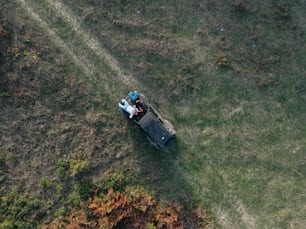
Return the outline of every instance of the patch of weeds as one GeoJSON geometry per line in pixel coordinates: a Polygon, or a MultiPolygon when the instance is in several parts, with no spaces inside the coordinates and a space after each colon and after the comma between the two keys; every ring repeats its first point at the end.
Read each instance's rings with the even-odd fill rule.
{"type": "Polygon", "coordinates": [[[228,53],[222,52],[218,52],[217,54],[216,52],[215,58],[215,60],[214,58],[216,64],[221,67],[233,68],[231,66],[230,59],[228,53]]]}
{"type": "MultiPolygon", "coordinates": [[[[257,60],[258,66],[261,70],[269,70],[271,71],[277,67],[280,67],[280,63],[281,59],[280,55],[274,54],[267,57],[261,57],[258,62],[257,60]]],[[[280,49],[281,45],[279,45],[279,46],[274,49],[280,49]]],[[[283,45],[284,49],[286,46],[287,45],[283,45]]],[[[285,53],[284,54],[285,56],[285,53]]]]}
{"type": "Polygon", "coordinates": [[[0,97],[9,97],[11,95],[7,92],[4,92],[0,94],[0,97]]]}
{"type": "Polygon", "coordinates": [[[291,12],[290,5],[287,3],[278,3],[276,4],[275,5],[275,10],[276,8],[275,15],[276,19],[290,19],[291,17],[291,12]]]}
{"type": "Polygon", "coordinates": [[[145,28],[145,25],[141,20],[137,19],[114,19],[112,22],[112,24],[125,31],[130,32],[135,32],[141,30],[145,28]]]}
{"type": "Polygon", "coordinates": [[[56,193],[60,199],[62,197],[64,190],[64,185],[63,184],[60,184],[56,185],[55,189],[56,193]]]}
{"type": "Polygon", "coordinates": [[[74,159],[69,162],[70,175],[73,177],[75,177],[82,174],[83,173],[89,170],[89,161],[85,160],[74,159]]]}
{"type": "Polygon", "coordinates": [[[295,174],[299,177],[304,178],[306,175],[306,156],[304,159],[299,162],[295,169],[295,174]]]}
{"type": "Polygon", "coordinates": [[[153,223],[149,223],[146,225],[147,229],[157,229],[157,228],[153,223]]]}
{"type": "Polygon", "coordinates": [[[172,78],[169,83],[169,86],[171,91],[175,97],[180,96],[184,95],[182,94],[193,89],[194,87],[194,83],[193,78],[191,75],[185,74],[178,74],[177,76],[172,78]]]}
{"type": "Polygon", "coordinates": [[[59,176],[62,177],[64,176],[69,167],[69,164],[66,162],[61,160],[57,162],[57,167],[56,171],[59,176]]]}
{"type": "Polygon", "coordinates": [[[57,211],[56,216],[60,217],[64,217],[68,216],[70,212],[68,208],[67,210],[67,207],[62,207],[57,211]]]}
{"type": "Polygon", "coordinates": [[[202,81],[199,81],[199,76],[203,75],[203,71],[202,66],[201,64],[187,64],[185,63],[180,65],[180,68],[177,75],[179,75],[178,80],[178,86],[183,90],[180,90],[184,93],[186,92],[190,94],[191,91],[194,92],[198,91],[200,89],[200,85],[198,84],[202,81]]]}
{"type": "Polygon", "coordinates": [[[15,164],[17,161],[16,155],[13,153],[8,153],[6,156],[6,161],[11,164],[15,164]]]}
{"type": "Polygon", "coordinates": [[[197,28],[196,33],[199,37],[203,37],[206,36],[207,32],[208,31],[203,28],[197,28]]]}
{"type": "Polygon", "coordinates": [[[32,41],[32,37],[30,33],[28,31],[24,36],[24,41],[28,43],[30,43],[32,41]]]}
{"type": "Polygon", "coordinates": [[[35,228],[38,224],[41,219],[45,216],[45,211],[40,207],[42,206],[40,201],[36,199],[32,199],[25,195],[21,195],[15,192],[12,192],[6,196],[4,196],[0,193],[1,200],[0,203],[0,228],[25,229],[35,228]]]}
{"type": "Polygon", "coordinates": [[[247,12],[251,9],[250,8],[246,1],[244,0],[237,0],[231,4],[231,9],[235,12],[242,13],[247,12]]]}
{"type": "Polygon", "coordinates": [[[77,190],[82,201],[83,200],[87,200],[94,195],[94,190],[96,186],[90,181],[86,180],[83,180],[77,183],[77,190]]]}
{"type": "Polygon", "coordinates": [[[275,76],[274,77],[272,73],[267,74],[269,75],[263,75],[259,76],[257,82],[256,81],[256,85],[258,88],[275,87],[279,86],[279,83],[275,76]]]}
{"type": "Polygon", "coordinates": [[[23,63],[23,67],[25,68],[29,68],[33,65],[38,63],[38,55],[35,50],[24,50],[23,53],[24,58],[23,63]]]}
{"type": "Polygon", "coordinates": [[[297,83],[297,86],[295,86],[295,89],[297,93],[301,95],[306,92],[306,84],[301,83],[297,83]]]}
{"type": "Polygon", "coordinates": [[[53,184],[51,180],[50,182],[50,180],[46,178],[42,178],[39,182],[40,185],[44,188],[48,189],[52,188],[53,184]]]}
{"type": "Polygon", "coordinates": [[[102,184],[102,190],[104,193],[108,193],[106,192],[111,189],[118,190],[124,190],[125,186],[126,186],[126,182],[127,182],[124,175],[120,172],[119,173],[115,173],[111,174],[106,182],[102,184]]]}
{"type": "Polygon", "coordinates": [[[264,57],[260,58],[260,59],[256,61],[257,65],[257,67],[261,70],[267,70],[267,69],[269,65],[268,60],[265,58],[264,57]]]}
{"type": "Polygon", "coordinates": [[[157,227],[152,223],[148,223],[147,225],[147,229],[157,229],[157,227]]]}
{"type": "Polygon", "coordinates": [[[72,192],[68,197],[68,199],[67,204],[73,207],[76,207],[80,205],[81,201],[79,194],[76,192],[72,192]]]}
{"type": "Polygon", "coordinates": [[[66,217],[63,219],[57,219],[47,226],[51,228],[59,223],[66,228],[81,228],[81,225],[88,225],[88,229],[99,228],[120,228],[124,225],[124,228],[195,228],[207,228],[199,226],[213,225],[213,222],[206,209],[199,208],[195,211],[191,211],[187,212],[179,203],[172,203],[160,204],[153,197],[147,194],[143,190],[137,189],[133,189],[122,192],[115,191],[111,188],[104,197],[96,196],[87,203],[86,209],[79,211],[72,210],[70,216],[66,217]]]}

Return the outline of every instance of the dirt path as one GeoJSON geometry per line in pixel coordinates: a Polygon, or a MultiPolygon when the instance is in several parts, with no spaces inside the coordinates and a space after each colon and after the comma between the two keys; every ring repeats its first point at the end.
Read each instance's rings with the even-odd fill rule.
{"type": "Polygon", "coordinates": [[[122,78],[121,79],[126,85],[131,87],[133,84],[133,87],[139,88],[143,87],[138,81],[129,74],[126,74],[120,66],[118,62],[107,50],[102,47],[98,41],[84,30],[78,21],[78,18],[65,6],[61,2],[57,0],[46,0],[50,6],[54,8],[58,13],[62,17],[70,24],[73,29],[79,36],[88,47],[92,51],[98,56],[105,60],[112,70],[116,72],[118,77],[122,78]]]}
{"type": "MultiPolygon", "coordinates": [[[[26,12],[29,15],[37,22],[42,29],[46,31],[51,40],[54,44],[62,49],[64,53],[70,57],[74,62],[76,66],[80,66],[83,70],[85,74],[85,76],[91,78],[95,77],[95,75],[99,74],[99,77],[106,79],[106,76],[97,69],[97,67],[92,64],[85,56],[76,54],[73,49],[68,46],[65,41],[63,41],[57,33],[43,20],[25,0],[18,0],[16,1],[20,2],[23,8],[26,12]]],[[[103,83],[104,88],[109,91],[110,86],[106,80],[104,80],[103,83]]]]}
{"type": "MultiPolygon", "coordinates": [[[[152,97],[153,95],[149,88],[142,84],[129,73],[124,69],[121,68],[118,62],[106,49],[101,46],[100,42],[91,35],[85,30],[83,29],[79,19],[72,11],[59,0],[45,0],[51,8],[55,9],[58,15],[63,18],[67,22],[68,22],[72,29],[76,32],[79,37],[83,42],[89,49],[109,66],[115,74],[115,78],[107,78],[106,81],[110,81],[110,80],[118,82],[116,87],[123,82],[128,90],[132,90],[137,89],[146,94],[148,98],[152,97]]],[[[171,112],[166,109],[160,108],[160,109],[167,118],[172,116],[171,112]]],[[[111,95],[118,91],[113,88],[107,88],[111,95]]],[[[118,99],[123,93],[118,93],[116,99],[118,99]]],[[[165,103],[163,107],[167,107],[165,103]]]]}
{"type": "Polygon", "coordinates": [[[31,7],[30,3],[25,0],[16,0],[20,2],[22,7],[26,12],[31,17],[37,22],[42,29],[46,31],[52,42],[63,50],[74,62],[76,66],[80,66],[85,73],[83,77],[85,79],[92,78],[98,76],[100,83],[113,99],[117,100],[121,93],[109,84],[116,85],[116,88],[123,89],[119,87],[123,82],[126,88],[145,88],[129,74],[125,74],[119,65],[117,60],[104,49],[95,38],[91,36],[83,29],[78,21],[77,17],[73,15],[71,11],[66,8],[61,2],[48,0],[47,2],[53,10],[54,9],[58,16],[63,18],[71,27],[73,31],[75,31],[78,37],[87,48],[85,53],[93,53],[109,66],[114,73],[115,77],[109,78],[112,76],[104,74],[100,66],[96,66],[84,55],[79,54],[75,51],[76,47],[66,43],[46,21],[31,7]]]}
{"type": "Polygon", "coordinates": [[[64,41],[55,33],[55,31],[50,28],[46,22],[41,19],[39,15],[35,13],[33,9],[24,1],[26,0],[17,0],[17,1],[21,2],[23,7],[26,11],[35,21],[39,23],[39,24],[48,34],[51,40],[67,54],[71,57],[77,66],[81,66],[84,71],[86,75],[92,76],[94,73],[94,66],[87,61],[88,60],[83,59],[79,56],[76,55],[72,50],[68,48],[64,41]]]}

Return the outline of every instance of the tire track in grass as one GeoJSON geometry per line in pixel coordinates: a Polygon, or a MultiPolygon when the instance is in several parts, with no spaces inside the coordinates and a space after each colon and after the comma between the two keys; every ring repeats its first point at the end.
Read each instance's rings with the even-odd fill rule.
{"type": "Polygon", "coordinates": [[[50,6],[51,6],[70,24],[73,29],[88,47],[90,49],[98,56],[106,61],[106,63],[110,66],[112,70],[116,72],[119,77],[121,77],[123,82],[129,87],[132,85],[137,88],[144,88],[133,76],[129,74],[125,74],[123,69],[120,66],[118,62],[107,50],[103,48],[97,40],[91,36],[84,30],[79,22],[78,18],[61,2],[57,0],[46,0],[50,6]]]}
{"type": "MultiPolygon", "coordinates": [[[[69,56],[72,59],[76,66],[80,66],[86,76],[88,76],[92,79],[96,78],[97,75],[105,79],[106,77],[91,63],[90,62],[87,58],[82,55],[79,55],[75,53],[73,49],[69,47],[63,39],[48,25],[47,22],[42,19],[34,10],[25,0],[17,0],[17,2],[21,3],[22,8],[23,8],[30,17],[32,17],[47,34],[52,42],[57,46],[61,48],[65,54],[69,56]]],[[[106,90],[109,91],[109,86],[106,80],[104,80],[103,85],[106,90]]]]}
{"type": "MultiPolygon", "coordinates": [[[[71,27],[73,31],[75,31],[78,36],[82,41],[94,54],[105,62],[107,66],[109,66],[114,73],[115,71],[115,76],[111,78],[105,79],[112,82],[117,81],[114,87],[119,88],[119,92],[114,88],[109,88],[109,90],[113,90],[112,93],[117,95],[116,99],[123,95],[121,91],[128,90],[132,90],[137,89],[142,91],[150,98],[154,98],[154,92],[151,92],[150,88],[140,83],[137,79],[120,67],[120,65],[115,57],[110,54],[106,49],[102,47],[99,41],[92,36],[87,31],[82,28],[79,17],[74,14],[69,7],[68,7],[59,0],[44,0],[49,6],[56,10],[56,14],[64,19],[71,27]],[[119,85],[123,83],[127,87],[123,89],[119,85]]],[[[168,117],[173,117],[173,113],[164,107],[168,107],[166,102],[165,106],[158,108],[168,117]]]]}
{"type": "MultiPolygon", "coordinates": [[[[83,70],[84,74],[83,79],[88,80],[93,80],[92,83],[96,85],[97,83],[105,89],[108,94],[112,99],[117,100],[119,95],[113,94],[117,91],[110,85],[116,81],[114,78],[110,79],[106,74],[102,71],[101,66],[92,64],[96,61],[91,61],[88,57],[92,53],[88,52],[86,56],[84,53],[77,53],[76,49],[79,48],[70,44],[70,47],[60,36],[56,31],[56,29],[52,28],[48,23],[46,19],[44,20],[39,14],[35,12],[34,8],[30,6],[29,2],[22,0],[16,0],[16,2],[19,2],[22,8],[25,12],[27,14],[46,32],[50,39],[54,44],[62,49],[64,54],[68,55],[72,59],[76,66],[78,66],[83,70]]],[[[89,46],[92,51],[97,50],[92,54],[94,54],[101,58],[103,50],[99,48],[98,43],[87,35],[81,37],[82,45],[89,46]],[[91,42],[87,43],[88,38],[91,42]]],[[[78,29],[69,22],[69,26],[74,30],[78,29]]],[[[116,87],[122,89],[118,83],[116,87]]],[[[80,36],[81,32],[78,32],[77,36],[80,36]]],[[[111,68],[111,70],[116,71],[116,69],[111,68]]],[[[85,33],[82,29],[81,31],[85,33]]],[[[85,51],[90,51],[86,49],[85,51]]],[[[76,37],[79,39],[80,37],[76,37]]]]}
{"type": "Polygon", "coordinates": [[[86,74],[91,76],[94,75],[93,66],[85,60],[76,55],[72,50],[68,48],[64,41],[57,35],[55,31],[51,29],[45,21],[43,21],[39,15],[35,13],[33,9],[23,0],[16,0],[23,4],[22,5],[23,9],[25,9],[28,14],[37,22],[39,23],[42,28],[46,31],[53,42],[59,47],[63,49],[65,53],[69,55],[73,60],[77,66],[81,66],[85,73],[86,74]]]}
{"type": "MultiPolygon", "coordinates": [[[[153,95],[149,88],[142,84],[134,77],[129,73],[122,69],[116,58],[111,55],[106,49],[101,46],[100,42],[87,32],[82,26],[78,17],[71,10],[71,9],[64,4],[59,0],[43,0],[51,9],[55,10],[55,14],[66,22],[76,34],[82,43],[89,49],[88,51],[92,52],[110,68],[114,74],[108,74],[108,77],[104,80],[112,83],[112,86],[108,87],[108,92],[117,95],[116,100],[122,96],[122,91],[130,90],[139,89],[149,96],[149,98],[154,96],[153,95]],[[123,84],[125,87],[119,86],[123,84]]],[[[162,107],[160,108],[168,117],[172,117],[172,113],[162,107]]]]}

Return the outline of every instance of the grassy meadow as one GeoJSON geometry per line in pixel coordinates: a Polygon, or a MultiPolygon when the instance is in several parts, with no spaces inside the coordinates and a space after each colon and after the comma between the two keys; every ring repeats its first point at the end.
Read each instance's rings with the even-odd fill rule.
{"type": "MultiPolygon", "coordinates": [[[[36,226],[66,212],[80,203],[84,186],[89,189],[95,184],[104,187],[141,187],[163,202],[176,201],[183,205],[194,207],[200,205],[207,209],[214,219],[215,228],[303,228],[306,224],[306,70],[305,66],[306,60],[306,2],[299,0],[295,1],[199,0],[130,1],[124,0],[103,1],[93,0],[0,0],[2,21],[12,32],[5,42],[7,54],[1,56],[0,109],[0,188],[1,206],[26,206],[31,210],[40,209],[30,223],[36,226]],[[145,95],[161,114],[173,124],[177,132],[176,139],[168,149],[158,152],[149,144],[141,131],[126,120],[117,107],[117,103],[130,91],[137,90],[145,95]],[[9,205],[10,198],[14,203],[9,205]]],[[[8,228],[27,228],[27,224],[12,227],[6,226],[17,219],[24,223],[27,212],[17,214],[12,207],[7,207],[0,211],[3,216],[0,222],[8,228]]]]}

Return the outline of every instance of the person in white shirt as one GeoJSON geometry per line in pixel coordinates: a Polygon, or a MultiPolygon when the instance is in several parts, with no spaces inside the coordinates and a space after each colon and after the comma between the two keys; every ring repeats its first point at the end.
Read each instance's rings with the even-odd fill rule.
{"type": "Polygon", "coordinates": [[[119,107],[123,110],[130,114],[129,117],[131,119],[137,111],[136,106],[136,105],[131,106],[124,98],[123,100],[122,98],[121,103],[118,103],[119,107]]]}

